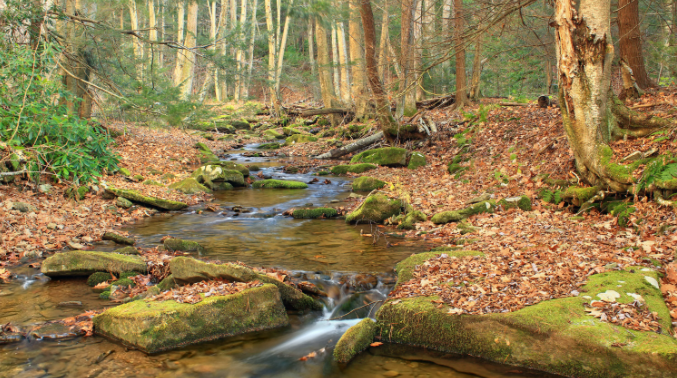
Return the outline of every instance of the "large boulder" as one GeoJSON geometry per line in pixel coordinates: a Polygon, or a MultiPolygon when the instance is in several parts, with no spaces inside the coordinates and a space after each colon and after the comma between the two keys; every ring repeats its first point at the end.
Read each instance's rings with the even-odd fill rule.
{"type": "Polygon", "coordinates": [[[188,207],[188,204],[182,202],[163,199],[161,198],[143,195],[134,190],[117,189],[112,187],[106,189],[106,191],[118,197],[122,197],[131,201],[144,205],[165,210],[180,210],[188,207]]]}
{"type": "Polygon", "coordinates": [[[51,277],[66,276],[88,276],[96,272],[107,272],[118,273],[134,271],[134,272],[145,273],[147,270],[146,264],[142,258],[138,256],[96,251],[68,251],[70,252],[57,253],[45,259],[41,266],[41,272],[46,275],[51,277]]]}
{"type": "Polygon", "coordinates": [[[170,268],[174,280],[182,284],[198,282],[206,280],[221,278],[231,281],[246,282],[251,282],[257,280],[260,282],[274,284],[280,291],[282,300],[286,307],[295,310],[302,310],[311,309],[318,310],[323,307],[312,298],[304,294],[299,290],[278,280],[256,272],[249,268],[241,265],[228,263],[222,264],[218,264],[206,263],[196,259],[184,257],[176,257],[170,261],[170,268]]]}
{"type": "Polygon", "coordinates": [[[227,169],[217,165],[204,165],[193,172],[191,176],[201,183],[211,183],[226,182],[231,184],[234,186],[245,186],[244,175],[239,171],[232,169],[227,169]]]}
{"type": "Polygon", "coordinates": [[[385,182],[368,176],[363,176],[358,178],[353,181],[352,186],[353,190],[358,191],[370,191],[383,188],[386,184],[385,182]]]}
{"type": "Polygon", "coordinates": [[[351,160],[351,164],[362,163],[370,163],[384,166],[395,167],[406,167],[409,159],[408,151],[404,148],[390,147],[380,148],[364,151],[354,156],[351,160]]]}
{"type": "Polygon", "coordinates": [[[202,165],[217,165],[225,169],[236,170],[240,172],[244,177],[248,177],[250,174],[249,170],[246,166],[229,161],[215,161],[217,162],[212,162],[202,165]]]}
{"type": "Polygon", "coordinates": [[[346,223],[353,223],[357,222],[362,223],[382,223],[387,219],[393,216],[400,215],[403,211],[403,207],[407,207],[403,200],[396,199],[392,199],[382,194],[377,193],[367,197],[358,208],[346,216],[346,223]]]}
{"type": "Polygon", "coordinates": [[[179,303],[169,300],[163,302],[139,300],[109,309],[93,319],[95,332],[139,349],[147,353],[155,353],[173,349],[196,343],[252,332],[284,327],[289,324],[287,315],[281,301],[279,292],[275,286],[269,284],[244,290],[236,294],[207,297],[195,304],[179,303]]]}
{"type": "MultiPolygon", "coordinates": [[[[659,289],[649,282],[658,279],[657,272],[636,267],[626,271],[613,271],[590,276],[587,284],[579,290],[587,295],[549,300],[511,312],[480,315],[454,315],[449,306],[440,303],[438,296],[422,296],[387,301],[376,314],[378,335],[389,342],[415,346],[446,353],[465,354],[505,364],[546,371],[564,376],[587,377],[677,377],[677,341],[664,330],[670,330],[670,314],[659,289]],[[646,304],[644,308],[658,316],[663,332],[637,331],[607,322],[587,314],[585,304],[598,295],[612,290],[618,295],[617,302],[627,304],[637,300],[627,293],[642,296],[646,304]]],[[[443,252],[431,252],[413,256],[398,265],[398,282],[408,281],[414,267],[443,252]]],[[[450,256],[463,252],[444,252],[450,256]]]]}

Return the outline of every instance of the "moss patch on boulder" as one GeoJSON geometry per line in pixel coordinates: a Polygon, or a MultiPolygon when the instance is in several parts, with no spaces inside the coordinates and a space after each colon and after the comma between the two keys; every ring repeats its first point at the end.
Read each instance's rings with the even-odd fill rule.
{"type": "Polygon", "coordinates": [[[425,156],[419,152],[413,152],[409,158],[409,162],[407,166],[408,169],[414,170],[420,167],[425,166],[427,165],[427,161],[425,156]]]}
{"type": "Polygon", "coordinates": [[[278,287],[282,297],[282,300],[286,307],[295,310],[304,310],[309,309],[318,310],[322,309],[322,305],[317,302],[312,298],[304,294],[299,290],[293,287],[275,279],[258,273],[247,267],[231,263],[219,264],[206,263],[192,258],[182,257],[176,257],[170,261],[170,269],[175,280],[180,283],[190,283],[219,278],[223,278],[230,281],[249,282],[257,280],[263,283],[271,283],[278,287]]]}
{"type": "Polygon", "coordinates": [[[275,139],[285,139],[286,137],[285,135],[280,133],[273,129],[268,129],[270,130],[265,130],[263,134],[265,136],[269,136],[274,138],[275,139]]]}
{"type": "Polygon", "coordinates": [[[133,190],[127,190],[112,188],[108,188],[106,191],[116,196],[125,198],[131,201],[139,203],[148,206],[165,210],[180,210],[188,207],[188,204],[182,202],[169,200],[143,195],[133,190]]]}
{"type": "Polygon", "coordinates": [[[211,193],[211,190],[205,186],[201,184],[194,178],[190,177],[172,184],[168,186],[171,189],[176,190],[184,194],[188,194],[189,195],[202,192],[207,193],[211,193]]]}
{"type": "Polygon", "coordinates": [[[353,190],[358,191],[362,191],[369,192],[373,190],[383,188],[386,184],[385,182],[368,176],[363,176],[358,178],[353,181],[352,186],[353,190]]]}
{"type": "Polygon", "coordinates": [[[104,272],[95,272],[88,277],[87,281],[87,285],[91,287],[93,287],[103,282],[105,282],[112,279],[112,277],[110,273],[104,272]]]}
{"type": "Polygon", "coordinates": [[[376,331],[376,324],[371,318],[365,318],[357,324],[349,328],[341,337],[337,343],[333,353],[335,360],[341,364],[346,364],[357,355],[368,348],[373,341],[376,331]]]}
{"type": "Polygon", "coordinates": [[[138,256],[117,254],[115,253],[95,251],[68,251],[70,252],[57,253],[45,259],[41,266],[41,272],[46,275],[51,277],[66,276],[88,276],[96,272],[104,272],[121,273],[127,271],[133,271],[143,273],[147,271],[146,265],[142,258],[138,256]]]}
{"type": "Polygon", "coordinates": [[[374,169],[379,168],[375,165],[366,163],[361,164],[347,165],[341,165],[335,166],[331,168],[331,173],[335,175],[342,175],[348,173],[355,173],[359,174],[374,169]]]}
{"type": "Polygon", "coordinates": [[[471,206],[460,210],[450,211],[439,213],[434,215],[431,220],[435,224],[443,224],[453,222],[458,222],[471,216],[476,214],[485,213],[493,213],[495,209],[496,205],[494,201],[482,201],[471,206]]]}
{"type": "Polygon", "coordinates": [[[366,198],[358,208],[346,216],[346,222],[349,223],[362,222],[367,223],[371,222],[376,223],[381,223],[391,217],[402,213],[402,209],[405,205],[404,201],[397,199],[392,199],[382,194],[377,193],[366,198]]]}
{"type": "Polygon", "coordinates": [[[111,232],[105,232],[102,237],[102,240],[109,240],[114,242],[118,244],[129,245],[133,245],[137,242],[132,238],[127,237],[111,232]]]}
{"type": "Polygon", "coordinates": [[[266,144],[261,144],[256,148],[261,149],[265,149],[270,150],[274,149],[278,149],[282,146],[278,143],[264,143],[266,144]]]}
{"type": "Polygon", "coordinates": [[[504,210],[510,210],[508,209],[518,208],[525,211],[532,211],[532,206],[531,199],[527,196],[519,196],[517,197],[512,197],[503,199],[498,202],[498,205],[503,207],[504,210]]]}
{"type": "Polygon", "coordinates": [[[253,332],[288,326],[288,318],[280,299],[279,291],[272,285],[264,285],[230,295],[208,297],[195,304],[179,303],[172,300],[164,301],[135,301],[109,309],[94,318],[94,328],[96,333],[106,336],[149,353],[156,353],[206,341],[253,332]]]}
{"type": "Polygon", "coordinates": [[[414,229],[416,223],[423,222],[427,221],[427,216],[421,211],[412,211],[408,213],[404,217],[401,222],[398,226],[399,229],[404,229],[409,230],[414,229]]]}
{"type": "Polygon", "coordinates": [[[240,172],[244,177],[248,177],[250,174],[249,170],[246,166],[229,161],[218,161],[216,162],[212,162],[202,165],[214,165],[219,166],[225,169],[234,170],[236,170],[240,172]]]}
{"type": "Polygon", "coordinates": [[[139,255],[140,253],[135,247],[131,246],[127,246],[127,247],[120,248],[113,251],[113,253],[115,253],[127,255],[139,255]]]}
{"type": "Polygon", "coordinates": [[[272,189],[270,188],[281,189],[304,189],[308,188],[308,184],[297,181],[285,180],[265,179],[267,180],[262,180],[254,182],[252,186],[254,188],[265,188],[272,189]]]}
{"type": "Polygon", "coordinates": [[[206,251],[200,244],[194,241],[180,239],[178,238],[166,238],[163,243],[164,247],[169,251],[193,252],[197,252],[202,254],[206,251]]]}
{"type": "Polygon", "coordinates": [[[314,142],[318,140],[318,139],[319,138],[308,135],[296,134],[287,138],[284,145],[287,146],[295,144],[302,143],[314,142]]]}
{"type": "Polygon", "coordinates": [[[238,170],[224,168],[219,165],[204,165],[193,172],[191,176],[199,182],[199,183],[206,184],[221,182],[227,182],[235,186],[245,186],[244,175],[238,170]]]}
{"type": "Polygon", "coordinates": [[[329,218],[337,216],[338,214],[337,210],[330,208],[315,208],[313,209],[298,209],[294,210],[292,216],[296,219],[314,219],[322,217],[325,218],[329,218]]]}
{"type": "Polygon", "coordinates": [[[407,166],[408,158],[408,152],[404,148],[390,147],[381,148],[364,151],[354,156],[351,160],[351,164],[362,163],[370,163],[384,166],[395,167],[402,167],[407,166]]]}

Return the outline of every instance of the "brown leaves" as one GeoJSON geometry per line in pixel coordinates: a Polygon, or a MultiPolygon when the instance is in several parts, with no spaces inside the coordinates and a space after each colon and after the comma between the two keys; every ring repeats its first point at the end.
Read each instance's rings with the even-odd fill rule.
{"type": "Polygon", "coordinates": [[[187,303],[192,304],[200,302],[206,298],[213,296],[221,296],[233,294],[251,288],[261,286],[261,283],[257,281],[246,283],[239,282],[231,283],[225,280],[217,279],[218,280],[205,281],[199,282],[191,285],[183,286],[164,292],[151,298],[150,300],[157,301],[174,300],[179,303],[187,303]]]}
{"type": "Polygon", "coordinates": [[[661,327],[657,313],[648,311],[645,304],[638,300],[636,300],[629,304],[614,302],[593,301],[589,304],[593,307],[587,307],[585,311],[591,316],[598,318],[602,321],[625,327],[631,329],[639,331],[648,331],[659,332],[661,327]]]}

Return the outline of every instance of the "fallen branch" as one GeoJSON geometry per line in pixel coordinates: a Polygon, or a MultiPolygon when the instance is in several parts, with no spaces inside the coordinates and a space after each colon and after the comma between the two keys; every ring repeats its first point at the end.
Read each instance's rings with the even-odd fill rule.
{"type": "Polygon", "coordinates": [[[421,108],[429,110],[436,109],[444,108],[453,105],[455,102],[455,95],[450,95],[448,96],[438,97],[436,98],[420,101],[416,103],[417,108],[421,108]]]}
{"type": "Polygon", "coordinates": [[[317,156],[314,158],[321,159],[331,159],[340,157],[368,146],[376,142],[381,139],[384,135],[382,131],[370,136],[356,141],[346,146],[338,148],[317,156]]]}
{"type": "Polygon", "coordinates": [[[509,102],[508,102],[503,102],[499,104],[500,106],[511,107],[526,107],[531,105],[528,103],[509,102]]]}

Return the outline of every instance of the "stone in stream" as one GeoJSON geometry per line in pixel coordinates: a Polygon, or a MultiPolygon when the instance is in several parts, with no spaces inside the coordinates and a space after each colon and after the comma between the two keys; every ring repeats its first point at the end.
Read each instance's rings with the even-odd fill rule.
{"type": "Polygon", "coordinates": [[[400,215],[407,206],[406,202],[399,199],[392,199],[382,194],[377,193],[367,197],[358,208],[346,216],[346,222],[349,223],[380,223],[393,216],[400,215]]]}
{"type": "Polygon", "coordinates": [[[186,252],[197,252],[202,255],[206,250],[198,243],[193,241],[176,238],[168,238],[163,241],[164,248],[171,252],[177,251],[186,252]]]}
{"type": "Polygon", "coordinates": [[[109,252],[91,251],[70,251],[55,254],[44,260],[41,266],[41,272],[47,276],[51,277],[68,276],[88,276],[96,272],[106,272],[119,273],[131,271],[142,273],[146,273],[147,269],[144,261],[140,256],[124,255],[109,252]]]}
{"type": "Polygon", "coordinates": [[[180,210],[189,206],[187,204],[182,202],[163,199],[161,198],[143,195],[133,190],[127,190],[112,188],[107,188],[106,192],[116,196],[125,198],[131,201],[140,203],[144,205],[165,210],[180,210]]]}
{"type": "MultiPolygon", "coordinates": [[[[451,307],[433,302],[441,298],[434,296],[418,296],[387,301],[376,314],[378,335],[389,342],[419,347],[446,353],[465,354],[508,365],[541,370],[564,376],[589,377],[677,377],[677,340],[666,333],[634,330],[592,316],[586,312],[586,304],[591,301],[580,295],[548,300],[511,312],[480,315],[455,315],[450,312],[451,307]]],[[[587,276],[587,284],[578,290],[588,293],[588,298],[613,290],[621,295],[615,301],[622,304],[634,303],[637,293],[645,300],[640,310],[657,313],[657,321],[664,331],[671,328],[669,311],[660,290],[645,283],[645,274],[657,278],[658,272],[634,272],[628,269],[587,276]]],[[[428,260],[444,253],[452,257],[467,256],[478,252],[458,251],[424,253],[412,256],[397,265],[398,285],[409,280],[417,266],[421,266],[428,260]]],[[[432,281],[432,288],[438,284],[432,281]]]]}
{"type": "Polygon", "coordinates": [[[297,181],[285,180],[266,179],[254,182],[252,186],[254,188],[267,188],[290,189],[305,189],[309,186],[305,183],[297,181]]]}
{"type": "Polygon", "coordinates": [[[290,323],[280,297],[280,291],[273,285],[267,284],[262,286],[248,289],[232,295],[206,297],[196,304],[178,303],[173,300],[161,301],[150,301],[138,300],[109,309],[98,315],[93,320],[95,332],[139,349],[147,353],[156,353],[206,341],[253,332],[285,327],[290,323]]]}
{"type": "Polygon", "coordinates": [[[189,195],[202,192],[207,193],[211,193],[211,189],[199,183],[196,179],[191,177],[174,183],[168,186],[172,189],[176,190],[184,194],[188,194],[189,195]]]}
{"type": "Polygon", "coordinates": [[[337,216],[338,214],[337,210],[330,208],[315,208],[313,209],[295,209],[292,214],[293,218],[298,219],[314,219],[322,217],[325,218],[329,218],[337,216]]]}
{"type": "Polygon", "coordinates": [[[283,302],[287,308],[300,311],[308,309],[317,310],[322,310],[322,305],[309,296],[304,294],[299,290],[278,280],[256,272],[249,268],[241,265],[228,263],[222,264],[218,264],[206,263],[196,259],[185,257],[176,257],[170,261],[170,268],[174,280],[178,283],[184,284],[219,278],[222,278],[230,281],[249,282],[257,280],[263,283],[271,283],[279,288],[283,302]]]}
{"type": "Polygon", "coordinates": [[[140,253],[135,247],[131,246],[127,246],[127,247],[120,248],[113,251],[113,253],[115,253],[127,255],[140,255],[140,253]]]}
{"type": "Polygon", "coordinates": [[[125,237],[121,235],[115,233],[109,232],[105,232],[102,237],[102,240],[109,240],[114,242],[118,244],[134,245],[135,244],[135,240],[131,238],[125,237]]]}
{"type": "Polygon", "coordinates": [[[341,337],[337,343],[333,353],[335,360],[340,364],[346,364],[357,355],[368,348],[373,341],[376,331],[376,324],[371,318],[365,318],[357,324],[349,328],[341,337]]]}

